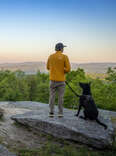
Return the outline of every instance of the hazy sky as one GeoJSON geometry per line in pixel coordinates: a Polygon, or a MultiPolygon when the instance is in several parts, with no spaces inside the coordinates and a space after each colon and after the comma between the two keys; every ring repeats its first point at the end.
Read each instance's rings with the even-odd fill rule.
{"type": "Polygon", "coordinates": [[[64,53],[68,55],[71,62],[116,62],[116,0],[0,0],[0,63],[7,62],[45,61],[50,54],[54,52],[54,47],[57,42],[63,42],[66,46],[64,53]]]}

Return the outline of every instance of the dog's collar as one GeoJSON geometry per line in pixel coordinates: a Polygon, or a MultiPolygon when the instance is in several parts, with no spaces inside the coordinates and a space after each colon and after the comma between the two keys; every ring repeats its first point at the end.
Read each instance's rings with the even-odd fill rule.
{"type": "Polygon", "coordinates": [[[93,95],[87,94],[89,95],[83,94],[85,96],[89,96],[87,97],[91,96],[93,95]]]}
{"type": "Polygon", "coordinates": [[[93,95],[91,95],[84,95],[88,101],[92,96],[93,95]]]}

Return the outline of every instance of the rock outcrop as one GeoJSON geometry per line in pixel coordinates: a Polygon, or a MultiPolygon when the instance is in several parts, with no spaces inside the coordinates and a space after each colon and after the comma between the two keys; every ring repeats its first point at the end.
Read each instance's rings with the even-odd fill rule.
{"type": "Polygon", "coordinates": [[[16,156],[16,155],[8,151],[8,149],[2,145],[0,145],[0,156],[16,156]]]}
{"type": "MultiPolygon", "coordinates": [[[[63,118],[59,118],[56,113],[54,118],[52,118],[48,117],[49,109],[48,104],[43,104],[35,102],[36,107],[36,111],[31,111],[27,113],[15,115],[10,118],[21,124],[31,127],[31,129],[38,132],[42,132],[53,135],[54,136],[60,138],[71,140],[85,144],[89,145],[93,147],[100,148],[100,149],[107,148],[111,147],[113,140],[114,133],[114,129],[110,120],[111,113],[108,111],[100,110],[100,114],[99,119],[106,124],[107,124],[108,128],[106,131],[101,125],[100,125],[94,121],[90,121],[88,120],[86,121],[82,119],[78,118],[74,116],[75,113],[76,112],[68,109],[64,109],[64,116],[63,118]]],[[[30,101],[30,104],[27,106],[34,106],[30,101]]],[[[113,115],[116,116],[116,114],[114,111],[113,115]]],[[[23,105],[23,102],[19,104],[23,105]]]]}
{"type": "Polygon", "coordinates": [[[0,118],[2,118],[4,113],[4,110],[0,108],[0,118]]]}

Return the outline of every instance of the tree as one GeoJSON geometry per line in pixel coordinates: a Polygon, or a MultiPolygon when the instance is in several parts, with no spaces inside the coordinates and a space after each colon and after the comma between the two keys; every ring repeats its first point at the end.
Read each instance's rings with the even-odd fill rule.
{"type": "Polygon", "coordinates": [[[38,82],[37,84],[37,79],[36,75],[29,75],[26,77],[26,81],[28,85],[29,93],[29,99],[30,101],[34,101],[36,99],[37,95],[37,88],[38,82]]]}
{"type": "Polygon", "coordinates": [[[110,66],[107,71],[107,75],[106,80],[113,81],[111,82],[116,82],[116,72],[115,67],[113,70],[110,66]]]}

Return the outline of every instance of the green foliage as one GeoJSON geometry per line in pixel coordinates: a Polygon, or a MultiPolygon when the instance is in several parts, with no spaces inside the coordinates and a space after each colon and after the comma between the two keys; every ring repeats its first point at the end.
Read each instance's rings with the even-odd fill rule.
{"type": "Polygon", "coordinates": [[[36,76],[37,81],[35,82],[37,83],[36,88],[36,96],[34,100],[37,101],[43,102],[44,103],[48,103],[49,99],[49,75],[47,74],[38,72],[36,76]]]}
{"type": "Polygon", "coordinates": [[[36,99],[37,95],[37,79],[35,75],[29,75],[26,77],[26,81],[28,86],[29,95],[29,99],[30,101],[34,101],[36,99]]]}
{"type": "Polygon", "coordinates": [[[106,78],[106,80],[112,81],[116,82],[116,68],[112,69],[110,66],[107,71],[107,75],[108,75],[106,78]]]}
{"type": "Polygon", "coordinates": [[[45,83],[42,82],[40,83],[38,83],[37,88],[37,95],[35,99],[35,101],[40,101],[44,103],[48,103],[49,99],[49,83],[43,82],[45,83]]]}
{"type": "MultiPolygon", "coordinates": [[[[8,71],[0,71],[0,101],[37,101],[45,103],[49,103],[49,75],[44,73],[40,73],[39,70],[36,75],[26,75],[24,72],[20,71],[13,72],[6,70],[8,71]]],[[[107,72],[107,80],[101,80],[97,78],[95,79],[89,77],[85,75],[85,73],[83,69],[78,68],[76,71],[71,71],[70,73],[66,74],[66,79],[70,86],[80,95],[82,94],[82,91],[79,85],[79,82],[92,82],[91,85],[92,94],[94,98],[95,102],[99,108],[111,110],[115,110],[116,112],[116,85],[115,81],[116,77],[115,75],[116,73],[115,69],[113,69],[109,68],[107,72]]],[[[74,95],[67,85],[66,84],[64,99],[64,107],[69,108],[78,108],[79,98],[74,95]]],[[[55,102],[57,105],[57,95],[56,98],[56,102],[55,102]]]]}
{"type": "Polygon", "coordinates": [[[4,71],[0,72],[0,80],[1,78],[0,85],[0,101],[16,101],[21,100],[25,98],[25,100],[29,100],[28,91],[28,87],[25,81],[25,78],[23,77],[18,77],[16,73],[18,73],[7,71],[4,71]]]}
{"type": "MultiPolygon", "coordinates": [[[[69,84],[73,90],[74,90],[78,93],[77,94],[81,95],[81,91],[82,93],[80,86],[79,87],[79,82],[89,82],[89,78],[87,78],[83,69],[78,68],[76,71],[72,71],[66,75],[66,79],[69,84]]],[[[66,86],[64,98],[64,106],[68,108],[77,108],[79,102],[79,98],[75,96],[69,88],[70,87],[66,86]]]]}
{"type": "Polygon", "coordinates": [[[92,86],[92,92],[96,103],[99,108],[111,110],[116,110],[116,105],[115,107],[116,99],[116,84],[108,83],[104,83],[103,81],[99,80],[97,80],[97,79],[93,81],[92,86]]]}
{"type": "Polygon", "coordinates": [[[77,81],[81,81],[85,80],[86,76],[85,78],[85,73],[83,69],[79,68],[75,71],[72,71],[66,75],[66,80],[69,82],[76,79],[77,81]]]}

